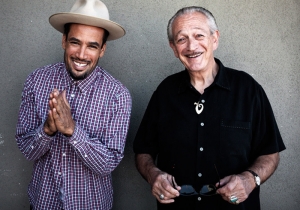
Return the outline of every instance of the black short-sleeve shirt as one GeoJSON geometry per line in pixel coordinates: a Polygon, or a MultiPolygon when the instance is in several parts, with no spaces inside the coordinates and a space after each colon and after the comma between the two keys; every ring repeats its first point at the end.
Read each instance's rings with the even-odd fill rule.
{"type": "MultiPolygon", "coordinates": [[[[134,142],[134,153],[139,154],[151,154],[157,161],[157,166],[162,170],[174,176],[178,185],[190,184],[198,191],[203,184],[214,184],[218,182],[218,177],[215,165],[221,178],[229,175],[241,173],[251,165],[258,156],[279,152],[285,149],[270,103],[263,89],[251,76],[244,72],[231,69],[223,66],[219,60],[215,59],[219,67],[219,71],[213,83],[201,95],[190,83],[190,79],[187,70],[175,74],[168,77],[161,83],[153,94],[146,110],[134,142]],[[202,110],[199,115],[195,109],[202,110]]],[[[248,199],[239,205],[233,205],[223,200],[220,195],[206,197],[200,196],[176,198],[173,204],[158,204],[158,209],[223,209],[248,209],[255,210],[260,209],[259,194],[259,188],[256,188],[250,195],[248,199]]]]}

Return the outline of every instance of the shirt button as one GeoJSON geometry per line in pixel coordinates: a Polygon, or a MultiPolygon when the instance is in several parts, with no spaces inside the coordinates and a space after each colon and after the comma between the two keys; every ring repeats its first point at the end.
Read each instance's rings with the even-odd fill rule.
{"type": "Polygon", "coordinates": [[[71,94],[71,97],[74,98],[75,96],[75,94],[71,94]]]}
{"type": "Polygon", "coordinates": [[[201,197],[198,197],[198,201],[201,201],[201,197]]]}
{"type": "Polygon", "coordinates": [[[77,141],[72,142],[75,144],[77,144],[77,141]]]}
{"type": "Polygon", "coordinates": [[[58,172],[58,175],[61,175],[61,172],[58,172]]]}
{"type": "Polygon", "coordinates": [[[41,138],[43,136],[40,134],[38,134],[38,137],[41,138]]]}
{"type": "Polygon", "coordinates": [[[205,100],[200,101],[203,103],[205,103],[205,100]]]}
{"type": "Polygon", "coordinates": [[[204,123],[199,124],[202,126],[204,126],[204,123]]]}
{"type": "Polygon", "coordinates": [[[66,153],[63,153],[64,158],[66,155],[66,153]]]}
{"type": "Polygon", "coordinates": [[[198,173],[198,177],[202,177],[202,174],[200,173],[198,173]]]}
{"type": "Polygon", "coordinates": [[[200,149],[200,151],[203,151],[204,150],[201,146],[200,149]]]}
{"type": "Polygon", "coordinates": [[[88,157],[89,156],[85,154],[84,157],[88,157]]]}
{"type": "Polygon", "coordinates": [[[31,149],[34,149],[34,146],[31,146],[31,149]]]}

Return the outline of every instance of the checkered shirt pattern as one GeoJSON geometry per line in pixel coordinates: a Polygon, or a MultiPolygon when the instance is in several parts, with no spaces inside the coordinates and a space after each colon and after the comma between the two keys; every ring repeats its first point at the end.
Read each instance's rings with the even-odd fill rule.
{"type": "Polygon", "coordinates": [[[104,210],[112,208],[113,193],[111,173],[117,166],[123,157],[131,110],[131,97],[129,91],[117,80],[98,65],[85,80],[75,81],[69,75],[63,62],[39,68],[29,75],[24,86],[16,133],[16,139],[18,146],[27,159],[34,161],[32,179],[28,187],[29,200],[35,210],[55,210],[59,209],[72,210],[94,210],[99,209],[104,210]],[[47,136],[42,129],[46,120],[49,107],[49,95],[55,87],[60,91],[67,90],[67,99],[70,105],[73,118],[76,123],[75,131],[71,137],[67,137],[58,132],[53,136],[47,136]]]}

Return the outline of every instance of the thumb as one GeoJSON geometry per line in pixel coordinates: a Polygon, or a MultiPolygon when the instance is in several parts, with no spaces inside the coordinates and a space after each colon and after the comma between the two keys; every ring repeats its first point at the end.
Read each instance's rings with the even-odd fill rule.
{"type": "MultiPolygon", "coordinates": [[[[229,182],[230,182],[231,176],[228,176],[224,177],[224,178],[220,180],[220,187],[224,186],[225,185],[229,182]]],[[[219,183],[216,184],[219,185],[219,183]]]]}
{"type": "Polygon", "coordinates": [[[70,107],[70,106],[66,97],[66,90],[63,90],[62,94],[61,92],[63,99],[63,100],[69,109],[70,107]]]}

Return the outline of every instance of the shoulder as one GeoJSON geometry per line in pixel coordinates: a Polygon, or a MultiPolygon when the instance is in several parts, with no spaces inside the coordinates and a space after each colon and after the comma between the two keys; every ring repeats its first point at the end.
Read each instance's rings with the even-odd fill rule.
{"type": "Polygon", "coordinates": [[[178,89],[186,77],[187,75],[187,73],[184,69],[183,71],[167,76],[166,78],[162,80],[162,82],[158,85],[157,90],[163,91],[164,90],[174,90],[174,88],[176,88],[178,89]]]}
{"type": "Polygon", "coordinates": [[[98,75],[98,81],[100,82],[99,85],[103,86],[106,90],[107,91],[113,94],[117,97],[122,96],[124,96],[131,99],[130,92],[125,85],[121,83],[118,79],[114,78],[110,73],[101,67],[97,66],[95,70],[98,75]]]}
{"type": "Polygon", "coordinates": [[[228,75],[229,80],[235,80],[233,81],[238,80],[244,82],[252,82],[257,83],[255,79],[248,73],[244,71],[231,68],[225,67],[227,75],[228,75]]]}
{"type": "Polygon", "coordinates": [[[53,81],[53,79],[61,80],[61,76],[62,76],[65,69],[65,64],[61,62],[60,63],[50,64],[36,69],[28,75],[27,79],[26,80],[25,85],[29,85],[31,86],[35,84],[36,85],[41,85],[47,82],[53,81]]]}
{"type": "Polygon", "coordinates": [[[250,90],[251,89],[257,89],[255,90],[262,88],[260,84],[248,73],[244,71],[226,67],[224,69],[226,72],[226,76],[230,85],[231,88],[238,88],[250,90]]]}
{"type": "Polygon", "coordinates": [[[65,69],[65,64],[62,62],[59,63],[51,64],[35,69],[31,74],[29,74],[28,78],[34,78],[44,76],[51,76],[60,72],[65,69]]]}

